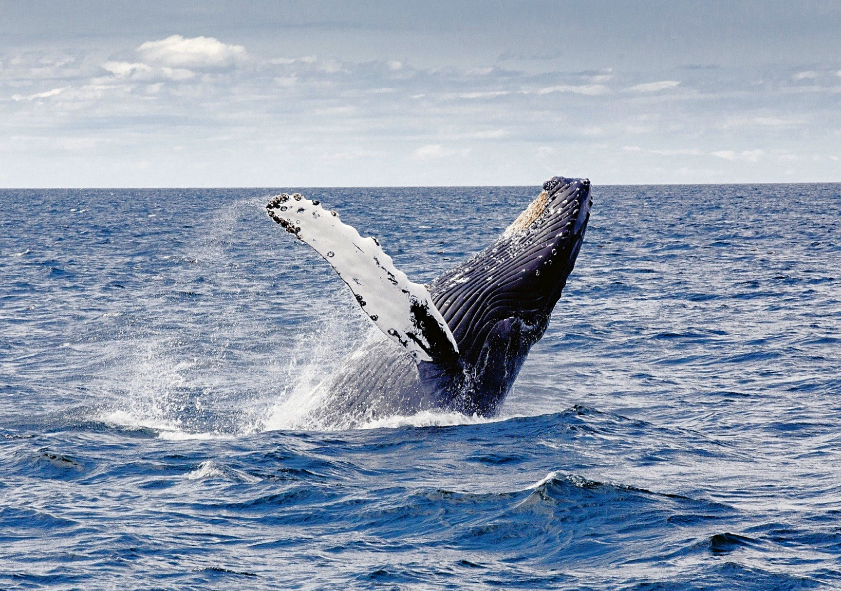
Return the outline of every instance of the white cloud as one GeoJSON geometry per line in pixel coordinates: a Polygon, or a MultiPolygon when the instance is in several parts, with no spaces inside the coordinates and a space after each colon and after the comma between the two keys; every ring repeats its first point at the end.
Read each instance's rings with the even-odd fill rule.
{"type": "Polygon", "coordinates": [[[343,70],[342,65],[339,61],[332,59],[326,60],[319,60],[317,65],[317,69],[325,73],[331,74],[339,72],[343,70]]]}
{"type": "Polygon", "coordinates": [[[595,84],[590,85],[560,85],[541,88],[534,91],[535,94],[542,95],[553,93],[572,93],[593,96],[606,94],[610,92],[609,88],[603,85],[595,84]]]}
{"type": "Polygon", "coordinates": [[[665,80],[656,82],[637,84],[626,89],[627,91],[644,93],[645,92],[657,92],[677,87],[681,81],[665,80]]]}
{"type": "Polygon", "coordinates": [[[274,81],[278,86],[288,88],[293,86],[298,82],[298,77],[294,74],[290,76],[276,77],[275,76],[274,81]]]}
{"type": "Polygon", "coordinates": [[[794,75],[793,78],[796,80],[810,80],[818,78],[819,74],[814,71],[803,71],[794,75]]]}
{"type": "Polygon", "coordinates": [[[317,56],[310,55],[298,58],[294,58],[280,57],[269,60],[269,63],[276,65],[291,65],[297,63],[313,64],[318,60],[317,56]]]}
{"type": "Polygon", "coordinates": [[[600,126],[588,126],[580,129],[581,135],[589,137],[595,137],[603,135],[606,131],[600,126]]]}
{"type": "Polygon", "coordinates": [[[665,149],[648,149],[635,145],[631,146],[624,146],[623,151],[628,152],[641,153],[659,156],[695,156],[702,155],[701,151],[695,148],[665,149]]]}
{"type": "Polygon", "coordinates": [[[392,71],[396,71],[401,69],[403,68],[403,64],[399,61],[391,60],[386,63],[387,67],[392,71]]]}
{"type": "Polygon", "coordinates": [[[458,94],[459,98],[468,99],[494,98],[499,96],[503,96],[511,94],[511,91],[487,91],[481,92],[474,92],[458,94]]]}
{"type": "Polygon", "coordinates": [[[112,73],[115,77],[123,79],[145,81],[164,78],[178,81],[193,78],[196,74],[189,69],[164,67],[159,68],[155,68],[143,63],[136,63],[111,61],[101,65],[104,69],[112,73]]]}
{"type": "Polygon", "coordinates": [[[150,76],[152,72],[152,68],[146,64],[140,63],[121,62],[111,61],[103,64],[102,67],[116,76],[120,78],[126,78],[143,79],[150,76]]]}
{"type": "Polygon", "coordinates": [[[26,96],[16,94],[11,97],[13,101],[32,100],[47,98],[57,95],[66,90],[66,86],[61,88],[57,88],[47,91],[26,96]]]}
{"type": "Polygon", "coordinates": [[[757,125],[765,127],[787,127],[800,125],[804,123],[803,118],[791,118],[769,117],[757,117],[752,120],[757,125]]]}
{"type": "Polygon", "coordinates": [[[760,149],[746,151],[738,152],[731,150],[725,150],[712,152],[711,155],[720,158],[731,161],[737,161],[756,162],[766,153],[760,149]]]}
{"type": "Polygon", "coordinates": [[[807,121],[801,117],[756,116],[758,117],[732,117],[720,126],[723,129],[746,127],[775,128],[785,128],[803,125],[807,121]]]}
{"type": "Polygon", "coordinates": [[[467,156],[471,149],[464,149],[458,150],[445,148],[438,144],[428,144],[416,149],[413,153],[413,157],[418,160],[439,159],[456,155],[467,156]]]}
{"type": "Polygon", "coordinates": [[[189,79],[194,77],[195,73],[188,69],[180,68],[175,68],[163,67],[162,70],[163,73],[166,77],[176,81],[189,79]]]}
{"type": "Polygon", "coordinates": [[[493,130],[479,131],[468,134],[468,137],[479,139],[499,139],[508,136],[509,134],[506,130],[502,129],[495,129],[493,130]]]}
{"type": "MultiPolygon", "coordinates": [[[[296,58],[281,57],[270,59],[268,63],[274,65],[288,66],[299,65],[311,66],[317,71],[328,74],[332,74],[340,72],[347,72],[343,63],[335,59],[321,58],[314,55],[309,55],[296,58]]],[[[403,67],[399,62],[388,62],[389,69],[394,71],[403,67]],[[398,68],[392,64],[400,64],[398,68]]]]}
{"type": "Polygon", "coordinates": [[[472,76],[486,76],[494,72],[495,68],[493,67],[476,67],[467,69],[465,73],[472,76]]]}
{"type": "Polygon", "coordinates": [[[145,63],[155,64],[175,68],[214,68],[231,66],[246,56],[245,47],[238,45],[225,44],[214,38],[201,36],[192,38],[185,38],[180,35],[173,35],[168,38],[156,41],[148,41],[140,45],[136,50],[145,63]]]}

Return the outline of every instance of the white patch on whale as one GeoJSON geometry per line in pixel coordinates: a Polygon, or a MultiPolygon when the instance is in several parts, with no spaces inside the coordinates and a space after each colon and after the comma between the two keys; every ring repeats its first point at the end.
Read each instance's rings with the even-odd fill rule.
{"type": "Polygon", "coordinates": [[[373,237],[361,237],[356,229],[342,222],[335,212],[325,210],[318,201],[309,200],[296,193],[292,195],[283,194],[272,198],[266,209],[271,218],[318,252],[334,269],[353,292],[359,305],[383,333],[399,344],[417,361],[432,361],[431,353],[458,355],[458,347],[449,327],[434,304],[426,287],[410,281],[404,273],[395,267],[390,256],[385,253],[373,237]]]}

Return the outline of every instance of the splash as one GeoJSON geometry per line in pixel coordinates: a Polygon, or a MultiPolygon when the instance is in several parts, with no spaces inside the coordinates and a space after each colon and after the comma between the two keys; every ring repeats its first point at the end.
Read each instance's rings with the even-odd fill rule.
{"type": "Polygon", "coordinates": [[[170,440],[238,437],[273,430],[328,430],[442,426],[483,423],[489,420],[448,412],[422,412],[415,415],[380,418],[359,426],[315,411],[325,404],[326,394],[323,385],[357,347],[370,340],[384,338],[362,314],[343,286],[335,282],[330,270],[305,258],[278,260],[276,249],[245,236],[256,235],[252,225],[265,222],[264,196],[235,201],[193,219],[192,241],[162,257],[156,281],[147,281],[135,296],[130,308],[124,304],[104,314],[120,328],[109,348],[97,386],[111,400],[98,410],[97,420],[125,428],[149,429],[170,440]],[[293,272],[286,267],[297,264],[293,272]]]}

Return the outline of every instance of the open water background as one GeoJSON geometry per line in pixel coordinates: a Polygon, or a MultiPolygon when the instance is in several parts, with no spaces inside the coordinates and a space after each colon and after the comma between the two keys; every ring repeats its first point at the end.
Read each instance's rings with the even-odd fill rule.
{"type": "MultiPolygon", "coordinates": [[[[312,389],[372,330],[329,265],[270,221],[262,208],[274,190],[0,190],[0,588],[488,589],[810,589],[841,586],[841,184],[593,187],[594,205],[585,245],[544,339],[535,346],[497,420],[443,414],[397,417],[351,431],[306,424],[312,389]]],[[[336,209],[364,234],[375,235],[412,280],[427,281],[490,242],[537,193],[537,187],[499,188],[302,189],[336,209]]]]}

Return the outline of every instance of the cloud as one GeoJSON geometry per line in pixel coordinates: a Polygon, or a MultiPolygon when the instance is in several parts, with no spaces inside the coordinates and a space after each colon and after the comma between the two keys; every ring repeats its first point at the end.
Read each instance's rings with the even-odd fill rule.
{"type": "Polygon", "coordinates": [[[509,135],[509,132],[503,129],[496,129],[492,130],[478,131],[468,134],[468,137],[479,139],[498,139],[503,138],[509,135]]]}
{"type": "Polygon", "coordinates": [[[416,149],[413,153],[413,157],[418,160],[439,159],[456,155],[467,156],[471,152],[469,148],[460,150],[444,148],[444,147],[438,144],[428,144],[416,149]]]}
{"type": "Polygon", "coordinates": [[[815,79],[819,77],[818,73],[814,71],[803,71],[794,75],[793,78],[796,80],[810,80],[815,79]]]}
{"type": "Polygon", "coordinates": [[[702,153],[699,149],[693,148],[667,149],[648,149],[633,145],[631,146],[625,146],[621,149],[626,152],[642,153],[659,156],[695,156],[702,155],[702,153]]]}
{"type": "Polygon", "coordinates": [[[648,92],[657,92],[677,87],[681,82],[679,81],[666,80],[654,82],[638,84],[627,88],[626,91],[643,93],[648,92]]]}
{"type": "Polygon", "coordinates": [[[102,67],[116,76],[122,78],[141,78],[145,77],[152,72],[152,68],[146,64],[140,63],[121,62],[111,61],[103,64],[102,67]]]}
{"type": "Polygon", "coordinates": [[[164,39],[156,41],[148,41],[140,45],[136,50],[145,63],[177,68],[223,68],[231,66],[246,57],[245,47],[238,45],[225,44],[215,38],[202,36],[191,38],[186,38],[180,35],[173,35],[164,39]]]}
{"type": "Polygon", "coordinates": [[[61,88],[57,88],[47,91],[26,96],[16,94],[11,97],[13,101],[20,101],[25,100],[29,101],[39,99],[48,98],[57,95],[66,90],[66,86],[61,88]]]}
{"type": "Polygon", "coordinates": [[[318,60],[317,56],[313,55],[309,55],[298,58],[288,58],[284,57],[274,58],[268,62],[275,65],[291,65],[296,63],[313,64],[318,60]]]}
{"type": "Polygon", "coordinates": [[[195,73],[189,69],[164,67],[155,68],[143,63],[120,62],[111,61],[101,65],[104,69],[110,72],[117,78],[138,81],[147,81],[161,79],[163,78],[177,81],[189,79],[195,77],[195,73]]]}
{"type": "Polygon", "coordinates": [[[802,117],[784,117],[765,115],[766,116],[744,117],[731,117],[724,122],[720,127],[722,129],[743,128],[747,127],[764,128],[788,128],[801,126],[806,123],[806,119],[802,117]]]}
{"type": "MultiPolygon", "coordinates": [[[[279,66],[296,66],[298,70],[303,69],[310,71],[315,71],[328,74],[334,74],[340,72],[348,72],[346,65],[337,59],[325,58],[314,55],[306,55],[306,56],[295,58],[279,57],[268,60],[268,64],[279,66]]],[[[387,66],[390,71],[397,71],[403,67],[402,63],[398,62],[388,62],[387,66]]]]}
{"type": "Polygon", "coordinates": [[[738,152],[731,150],[725,150],[712,152],[711,155],[720,158],[731,161],[737,161],[756,162],[766,153],[760,149],[746,151],[738,152]]]}
{"type": "Polygon", "coordinates": [[[553,93],[572,93],[593,96],[606,94],[610,92],[609,88],[603,85],[597,84],[593,84],[589,85],[560,85],[541,88],[533,92],[536,94],[543,95],[553,93]]]}
{"type": "Polygon", "coordinates": [[[459,98],[468,99],[495,98],[499,96],[503,96],[511,94],[511,91],[481,91],[477,92],[462,93],[458,94],[459,98]]]}

